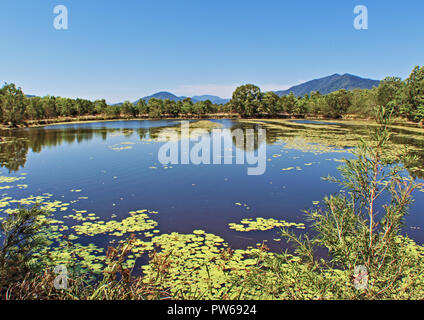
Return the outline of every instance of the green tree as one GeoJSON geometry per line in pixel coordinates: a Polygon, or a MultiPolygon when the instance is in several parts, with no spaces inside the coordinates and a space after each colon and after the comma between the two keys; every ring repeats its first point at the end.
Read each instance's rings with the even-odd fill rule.
{"type": "Polygon", "coordinates": [[[58,113],[57,114],[56,103],[56,98],[51,96],[47,96],[42,98],[43,107],[44,111],[44,114],[46,118],[52,118],[57,117],[58,113]]]}
{"type": "Polygon", "coordinates": [[[125,116],[136,117],[138,113],[138,110],[134,104],[129,101],[125,101],[122,106],[121,109],[122,112],[125,116]]]}
{"type": "Polygon", "coordinates": [[[270,115],[270,116],[274,116],[280,112],[281,110],[280,104],[280,100],[279,96],[275,93],[271,91],[264,93],[263,95],[260,107],[259,112],[270,115]]]}
{"type": "MultiPolygon", "coordinates": [[[[356,89],[352,91],[351,104],[347,111],[348,114],[354,114],[359,115],[363,117],[372,118],[375,116],[377,109],[378,104],[377,101],[378,89],[374,88],[369,90],[356,89]]],[[[383,106],[385,104],[379,104],[383,106]]]]}
{"type": "Polygon", "coordinates": [[[302,98],[297,99],[293,112],[298,115],[304,115],[308,113],[309,109],[309,97],[306,93],[305,96],[302,98]]]}
{"type": "Polygon", "coordinates": [[[154,118],[158,118],[162,117],[163,113],[163,100],[155,98],[151,98],[148,103],[149,113],[149,117],[154,118]]]}
{"type": "Polygon", "coordinates": [[[74,107],[74,100],[65,98],[60,98],[60,97],[56,99],[56,108],[58,115],[63,116],[75,116],[77,113],[74,107]]]}
{"type": "Polygon", "coordinates": [[[97,114],[103,114],[105,113],[107,108],[107,104],[104,98],[100,100],[96,100],[94,103],[94,112],[97,114]]]}
{"type": "Polygon", "coordinates": [[[182,113],[187,115],[193,113],[193,102],[191,98],[185,98],[182,102],[182,110],[181,108],[182,113]]]}
{"type": "Polygon", "coordinates": [[[253,117],[258,115],[261,102],[262,98],[262,94],[259,87],[251,84],[247,84],[239,87],[233,92],[231,103],[234,111],[238,113],[242,117],[253,117]]]}
{"type": "Polygon", "coordinates": [[[410,120],[415,121],[420,121],[424,119],[424,67],[416,66],[410,75],[406,80],[404,95],[404,100],[402,105],[400,109],[400,113],[405,116],[410,120]]]}
{"type": "Polygon", "coordinates": [[[4,123],[9,124],[14,127],[18,125],[23,123],[26,110],[26,103],[24,94],[20,88],[16,88],[15,84],[5,84],[1,90],[1,101],[2,119],[4,123]]]}
{"type": "Polygon", "coordinates": [[[349,108],[351,104],[351,93],[348,91],[343,89],[338,91],[331,93],[326,96],[326,100],[327,104],[326,108],[324,111],[324,115],[328,117],[334,118],[338,118],[342,117],[342,115],[346,113],[349,108]]]}
{"type": "Polygon", "coordinates": [[[28,101],[26,109],[26,118],[33,119],[31,120],[39,119],[43,119],[44,117],[44,111],[42,101],[43,100],[39,97],[32,97],[28,99],[28,101]]]}
{"type": "Polygon", "coordinates": [[[293,114],[296,106],[297,101],[297,97],[292,93],[294,92],[290,92],[290,94],[286,96],[282,96],[280,99],[280,101],[283,111],[288,114],[293,114]]]}
{"type": "Polygon", "coordinates": [[[325,96],[320,94],[320,92],[312,92],[310,96],[309,102],[310,106],[310,112],[314,114],[323,114],[323,112],[325,109],[327,105],[326,102],[326,98],[325,96]]]}
{"type": "Polygon", "coordinates": [[[404,85],[401,78],[395,77],[387,77],[381,81],[377,90],[377,105],[384,106],[392,109],[395,115],[399,114],[400,109],[399,108],[402,102],[401,99],[401,93],[403,89],[404,85]]]}
{"type": "Polygon", "coordinates": [[[174,101],[169,99],[165,99],[163,103],[164,113],[172,116],[177,117],[179,113],[179,110],[176,101],[174,101]]]}
{"type": "Polygon", "coordinates": [[[138,113],[142,115],[148,114],[149,112],[148,106],[144,99],[139,99],[136,105],[137,110],[138,108],[138,113]]]}
{"type": "Polygon", "coordinates": [[[106,109],[106,114],[108,117],[117,118],[120,116],[121,110],[120,106],[116,105],[111,105],[113,106],[108,106],[106,109]]]}

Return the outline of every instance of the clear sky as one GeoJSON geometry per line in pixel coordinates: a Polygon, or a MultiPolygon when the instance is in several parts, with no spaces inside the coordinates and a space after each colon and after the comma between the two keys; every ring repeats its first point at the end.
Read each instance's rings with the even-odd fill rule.
{"type": "Polygon", "coordinates": [[[258,1],[240,0],[37,0],[1,0],[0,8],[0,82],[15,82],[28,94],[86,98],[91,99],[105,98],[111,103],[135,99],[160,91],[170,91],[179,95],[212,94],[227,98],[238,84],[255,83],[265,90],[284,89],[304,81],[337,73],[349,73],[368,78],[381,79],[388,75],[406,78],[414,66],[424,64],[424,0],[385,1],[381,0],[264,0],[258,1]],[[358,31],[353,26],[354,15],[353,10],[356,5],[366,5],[369,12],[369,29],[358,31]],[[53,26],[54,15],[53,8],[57,5],[65,5],[68,9],[68,30],[56,30],[53,26]]]}

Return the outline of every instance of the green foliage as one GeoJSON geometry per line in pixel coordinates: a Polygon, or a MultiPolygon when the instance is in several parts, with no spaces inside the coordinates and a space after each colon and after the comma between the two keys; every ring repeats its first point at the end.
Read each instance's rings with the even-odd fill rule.
{"type": "Polygon", "coordinates": [[[122,106],[121,108],[121,112],[126,116],[132,117],[136,117],[138,115],[139,111],[139,110],[134,104],[129,101],[125,101],[122,106]]]}
{"type": "Polygon", "coordinates": [[[299,115],[304,115],[308,113],[309,109],[309,97],[308,95],[304,95],[306,96],[302,99],[298,99],[296,103],[293,112],[294,110],[294,114],[299,115]]]}
{"type": "Polygon", "coordinates": [[[400,110],[399,109],[402,102],[402,95],[404,88],[404,84],[400,78],[396,77],[387,77],[381,81],[377,91],[376,101],[378,105],[386,107],[392,109],[395,115],[398,115],[400,110]]]}
{"type": "Polygon", "coordinates": [[[4,289],[10,282],[17,281],[21,279],[29,272],[37,271],[40,266],[37,253],[47,243],[43,232],[47,228],[45,216],[47,214],[36,205],[30,209],[20,208],[10,213],[0,225],[0,239],[1,243],[0,250],[0,289],[4,289]]]}
{"type": "MultiPolygon", "coordinates": [[[[353,114],[358,115],[365,118],[372,118],[375,116],[377,109],[377,99],[378,89],[374,88],[370,90],[362,90],[356,89],[352,91],[352,95],[351,104],[347,111],[348,114],[353,114]]],[[[384,105],[383,103],[379,105],[384,105]]]]}
{"type": "Polygon", "coordinates": [[[324,115],[331,118],[340,118],[344,114],[345,114],[351,105],[351,93],[343,89],[343,90],[338,91],[331,93],[326,96],[326,100],[327,104],[323,112],[324,115]]]}
{"type": "Polygon", "coordinates": [[[138,113],[144,115],[149,113],[149,110],[147,104],[143,99],[139,99],[136,105],[136,107],[138,111],[138,113]]]}
{"type": "Polygon", "coordinates": [[[43,106],[42,99],[38,97],[34,97],[32,98],[27,100],[26,115],[25,113],[26,118],[33,120],[43,119],[44,117],[44,111],[43,106]]]}
{"type": "Polygon", "coordinates": [[[240,114],[241,117],[252,117],[258,115],[260,106],[261,105],[262,95],[260,89],[256,86],[251,84],[247,84],[239,87],[234,91],[231,102],[234,110],[235,111],[240,114]]]}
{"type": "Polygon", "coordinates": [[[23,122],[25,111],[25,98],[23,93],[21,89],[16,87],[14,84],[5,84],[1,91],[0,99],[1,107],[1,118],[3,122],[7,124],[10,123],[11,126],[15,127],[23,122]]]}
{"type": "Polygon", "coordinates": [[[416,66],[413,70],[409,77],[406,79],[405,84],[402,107],[400,111],[402,115],[406,116],[409,120],[416,121],[420,121],[424,119],[424,67],[416,66]]]}
{"type": "Polygon", "coordinates": [[[297,97],[292,93],[291,92],[288,96],[284,96],[280,98],[281,103],[283,111],[289,114],[293,114],[296,106],[297,101],[297,97]]]}
{"type": "Polygon", "coordinates": [[[58,114],[56,106],[56,99],[55,97],[47,96],[43,98],[43,106],[44,114],[46,118],[53,118],[58,116],[58,114]]]}
{"type": "Polygon", "coordinates": [[[276,93],[272,92],[267,92],[263,95],[259,111],[264,114],[268,114],[269,115],[274,116],[280,112],[281,112],[281,110],[280,99],[276,93]]]}
{"type": "Polygon", "coordinates": [[[143,300],[162,299],[169,298],[169,293],[151,284],[144,283],[142,277],[132,277],[132,268],[128,268],[125,264],[128,255],[134,247],[134,238],[130,237],[116,247],[109,247],[106,258],[106,267],[101,275],[96,278],[89,275],[74,273],[68,274],[67,285],[67,290],[56,289],[54,285],[57,274],[47,269],[43,272],[36,273],[32,272],[28,272],[18,281],[11,281],[0,294],[0,299],[17,300],[124,300],[143,300]]]}
{"type": "Polygon", "coordinates": [[[106,109],[106,115],[113,118],[117,118],[119,117],[121,112],[121,108],[118,106],[108,106],[106,109]]]}
{"type": "Polygon", "coordinates": [[[97,114],[102,114],[106,113],[107,107],[108,107],[106,101],[103,99],[99,100],[96,100],[94,103],[94,112],[97,114]]]}
{"type": "Polygon", "coordinates": [[[149,117],[154,118],[160,118],[163,114],[163,100],[155,98],[151,98],[148,103],[149,113],[149,117]]]}

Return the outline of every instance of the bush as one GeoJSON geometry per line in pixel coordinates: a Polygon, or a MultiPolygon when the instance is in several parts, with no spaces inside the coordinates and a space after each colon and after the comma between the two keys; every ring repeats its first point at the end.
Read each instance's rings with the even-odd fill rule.
{"type": "Polygon", "coordinates": [[[0,290],[3,291],[10,283],[22,280],[28,272],[37,272],[41,269],[40,260],[37,254],[40,248],[47,243],[43,231],[47,228],[45,216],[47,214],[36,205],[30,209],[20,208],[10,213],[0,225],[0,290]]]}

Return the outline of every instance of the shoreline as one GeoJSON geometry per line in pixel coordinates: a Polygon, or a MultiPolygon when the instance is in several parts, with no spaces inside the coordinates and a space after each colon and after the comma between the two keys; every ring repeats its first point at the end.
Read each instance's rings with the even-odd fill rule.
{"type": "MultiPolygon", "coordinates": [[[[72,118],[58,118],[26,121],[26,123],[15,128],[5,125],[0,125],[0,130],[12,130],[28,128],[39,128],[49,126],[68,124],[90,123],[120,121],[136,121],[147,120],[151,121],[168,120],[206,120],[211,119],[251,121],[260,121],[269,122],[271,121],[282,122],[294,120],[306,120],[328,122],[338,122],[341,124],[354,124],[363,125],[368,124],[375,125],[377,124],[375,120],[371,118],[361,118],[347,115],[349,116],[337,119],[329,118],[325,118],[318,116],[309,116],[299,117],[282,115],[278,117],[262,117],[242,118],[237,114],[223,113],[221,114],[212,114],[199,117],[173,117],[151,118],[147,116],[137,117],[116,117],[92,116],[72,118]]],[[[406,120],[407,119],[398,118],[393,122],[392,127],[400,126],[421,132],[424,132],[424,128],[418,123],[406,120]]]]}

